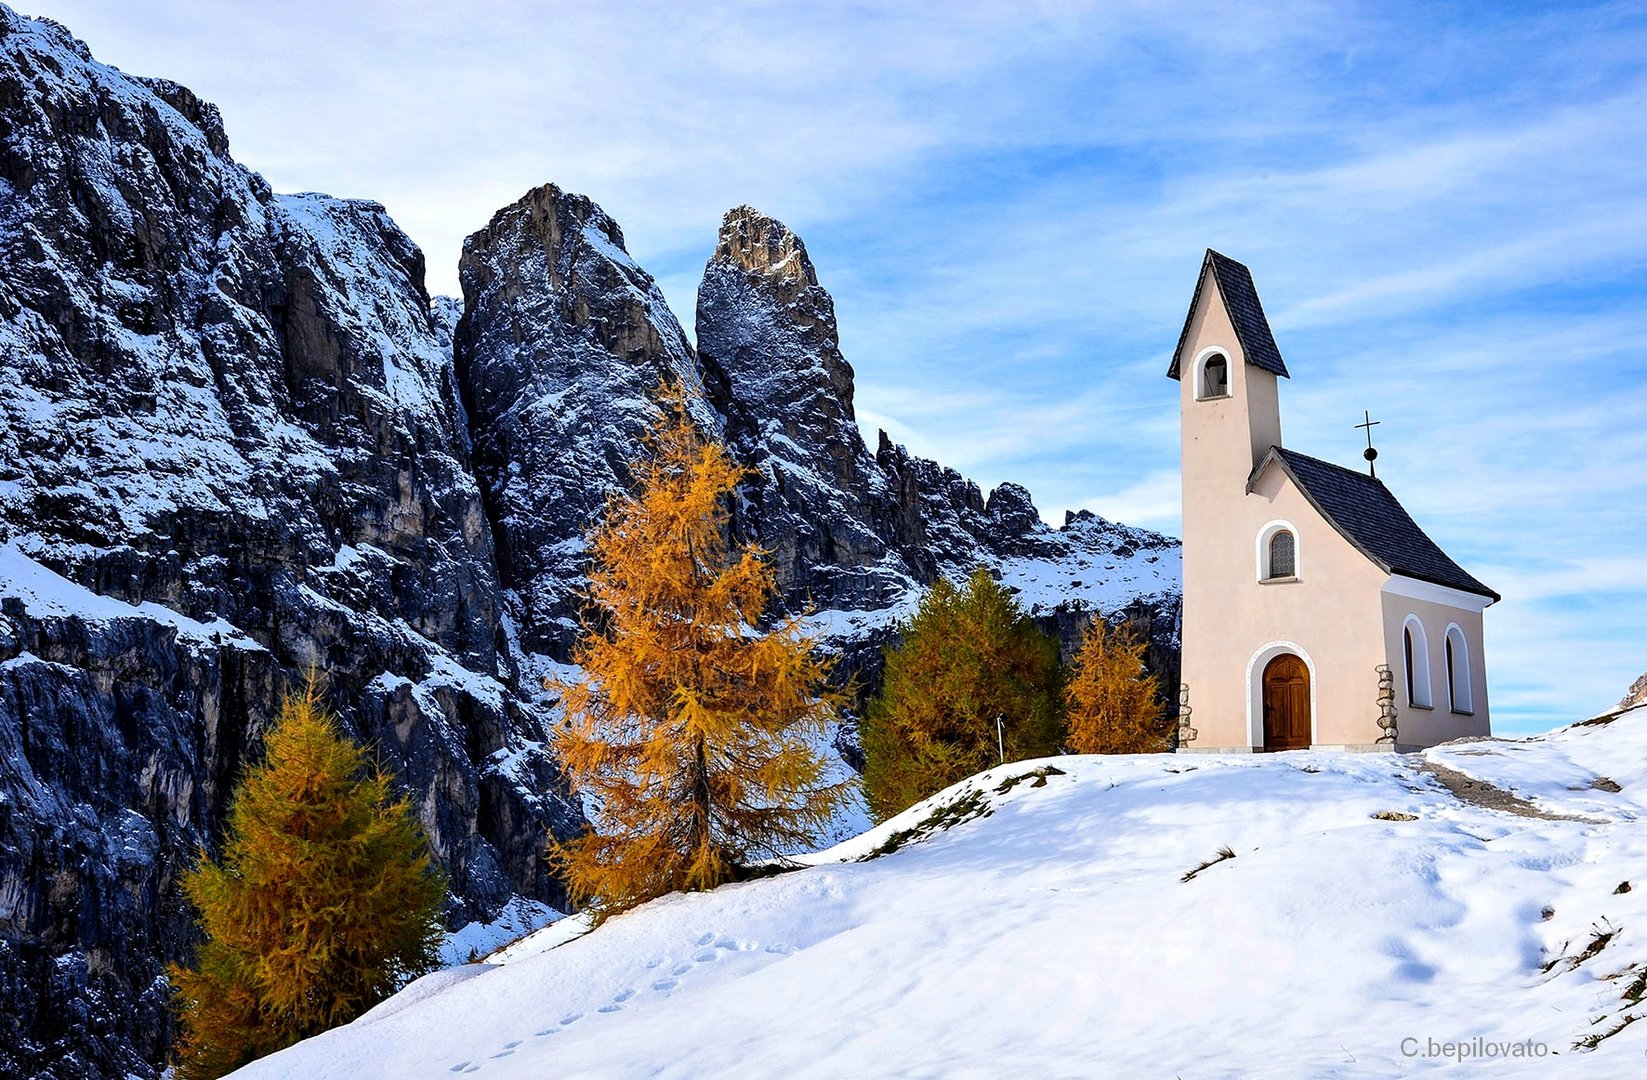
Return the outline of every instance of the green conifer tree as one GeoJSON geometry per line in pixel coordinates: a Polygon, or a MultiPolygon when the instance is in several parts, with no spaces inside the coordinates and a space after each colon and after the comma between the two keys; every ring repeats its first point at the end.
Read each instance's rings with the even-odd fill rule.
{"type": "Polygon", "coordinates": [[[1034,625],[1004,588],[984,569],[977,570],[962,591],[940,578],[928,593],[912,620],[903,628],[900,646],[887,650],[884,688],[869,706],[861,732],[865,758],[864,789],[871,810],[881,821],[970,774],[1000,763],[1002,743],[1007,761],[1058,754],[1063,744],[1058,644],[1034,625]]]}
{"type": "Polygon", "coordinates": [[[206,858],[181,879],[184,893],[198,910],[205,936],[194,968],[169,968],[181,1017],[178,1080],[218,1077],[248,1062],[359,1016],[411,979],[436,967],[444,886],[407,799],[394,797],[388,774],[369,766],[364,751],[342,734],[323,708],[312,676],[301,691],[287,695],[278,721],[264,741],[265,759],[246,773],[229,810],[221,859],[206,858]]]}

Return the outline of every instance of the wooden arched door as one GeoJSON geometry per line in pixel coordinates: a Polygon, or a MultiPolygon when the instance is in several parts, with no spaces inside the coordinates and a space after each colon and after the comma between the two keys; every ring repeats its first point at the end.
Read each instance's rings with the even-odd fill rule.
{"type": "Polygon", "coordinates": [[[1308,668],[1301,658],[1293,654],[1280,654],[1267,663],[1263,676],[1264,750],[1303,749],[1309,747],[1311,739],[1310,692],[1310,677],[1308,668]]]}

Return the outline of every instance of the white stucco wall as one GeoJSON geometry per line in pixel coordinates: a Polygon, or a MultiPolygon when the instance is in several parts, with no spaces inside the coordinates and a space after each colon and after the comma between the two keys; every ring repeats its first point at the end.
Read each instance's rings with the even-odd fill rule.
{"type": "MultiPolygon", "coordinates": [[[[1403,744],[1430,745],[1456,738],[1490,734],[1490,716],[1483,645],[1483,599],[1404,578],[1388,578],[1381,593],[1385,647],[1395,679],[1399,740],[1403,744]],[[1428,710],[1409,704],[1403,632],[1408,616],[1415,616],[1423,626],[1431,691],[1431,706],[1428,710]],[[1444,641],[1449,626],[1458,626],[1467,647],[1470,700],[1468,713],[1455,711],[1448,691],[1444,641]]],[[[1415,648],[1414,666],[1421,661],[1415,648]]]]}

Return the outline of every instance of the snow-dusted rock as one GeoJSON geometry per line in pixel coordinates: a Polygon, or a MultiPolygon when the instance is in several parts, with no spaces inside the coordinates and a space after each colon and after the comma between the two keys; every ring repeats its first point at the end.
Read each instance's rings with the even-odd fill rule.
{"type": "Polygon", "coordinates": [[[455,362],[474,441],[474,460],[496,537],[499,574],[525,668],[568,659],[580,625],[578,605],[587,558],[584,541],[657,413],[653,394],[662,381],[685,386],[700,424],[725,441],[752,474],[731,508],[729,543],[755,542],[771,553],[785,612],[815,610],[846,675],[868,690],[877,684],[881,651],[897,621],[938,574],[960,578],[981,564],[1014,575],[1038,615],[1071,642],[1092,611],[1129,612],[1152,637],[1169,684],[1174,681],[1177,545],[1172,539],[1087,516],[1060,530],[1043,524],[1026,489],[1007,483],[985,497],[967,478],[882,440],[875,455],[862,442],[853,408],[853,370],[840,351],[834,308],[801,239],[781,223],[745,205],[728,212],[698,293],[695,352],[650,277],[629,258],[618,225],[589,199],[546,184],[501,211],[466,243],[460,271],[467,303],[455,337],[455,362]]]}
{"type": "Polygon", "coordinates": [[[496,562],[449,363],[449,330],[430,312],[420,252],[375,203],[280,195],[230,158],[218,111],[175,83],[131,78],[97,62],[64,29],[0,9],[0,538],[0,969],[0,1073],[147,1076],[163,1058],[171,1029],[160,963],[185,956],[193,937],[174,877],[221,821],[226,794],[282,689],[311,662],[324,669],[348,727],[376,743],[415,796],[430,836],[453,878],[455,920],[486,918],[517,892],[554,898],[539,853],[550,828],[576,828],[579,812],[557,799],[539,712],[512,691],[498,661],[496,562]]]}
{"type": "Polygon", "coordinates": [[[743,205],[728,212],[698,292],[696,326],[705,384],[716,407],[726,418],[726,439],[736,455],[753,471],[735,517],[735,532],[770,551],[781,589],[792,598],[808,597],[825,606],[859,609],[883,606],[918,580],[890,547],[884,526],[891,512],[891,488],[858,434],[853,405],[853,371],[840,352],[832,297],[821,287],[802,240],[781,223],[743,205]]]}
{"type": "Polygon", "coordinates": [[[588,198],[563,192],[552,184],[533,189],[466,240],[460,267],[466,310],[456,330],[455,361],[469,414],[476,466],[497,540],[502,585],[518,597],[522,646],[564,658],[578,632],[577,595],[587,560],[583,542],[615,485],[627,483],[626,464],[659,414],[652,397],[662,381],[697,386],[696,361],[682,331],[650,276],[627,256],[619,226],[588,198]]]}
{"type": "Polygon", "coordinates": [[[1642,674],[1631,686],[1617,706],[1618,710],[1627,710],[1647,703],[1647,674],[1642,674]]]}
{"type": "Polygon", "coordinates": [[[892,444],[883,432],[873,456],[863,442],[853,410],[854,371],[841,353],[834,308],[801,239],[785,225],[746,205],[728,211],[698,294],[696,331],[705,391],[725,422],[726,441],[753,473],[733,511],[735,538],[753,541],[771,551],[784,601],[792,612],[816,607],[846,670],[871,689],[878,681],[881,648],[890,638],[896,615],[906,615],[938,574],[958,579],[982,564],[995,570],[1045,624],[1071,645],[1094,610],[1112,616],[1125,609],[1156,645],[1156,661],[1171,686],[1176,680],[1177,541],[1082,514],[1060,530],[1045,525],[1025,488],[1005,482],[985,497],[969,479],[892,444]]]}

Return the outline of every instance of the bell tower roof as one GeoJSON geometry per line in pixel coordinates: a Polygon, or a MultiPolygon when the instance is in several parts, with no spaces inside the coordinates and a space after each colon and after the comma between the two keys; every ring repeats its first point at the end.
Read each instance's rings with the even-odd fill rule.
{"type": "Polygon", "coordinates": [[[1167,376],[1173,379],[1180,378],[1180,363],[1202,293],[1208,281],[1212,281],[1230,319],[1246,362],[1281,377],[1290,377],[1275,341],[1254,285],[1250,272],[1246,266],[1209,248],[1206,253],[1200,277],[1167,376]]]}

